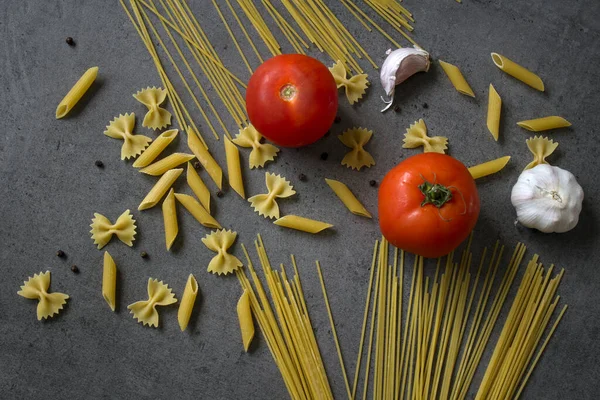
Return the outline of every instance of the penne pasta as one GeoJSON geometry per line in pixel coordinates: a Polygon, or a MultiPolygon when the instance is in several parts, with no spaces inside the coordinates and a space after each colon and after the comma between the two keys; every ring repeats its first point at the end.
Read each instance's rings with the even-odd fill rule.
{"type": "Polygon", "coordinates": [[[197,197],[204,208],[210,215],[210,192],[201,178],[198,174],[195,169],[190,162],[188,162],[186,176],[188,185],[192,190],[197,197]]]}
{"type": "Polygon", "coordinates": [[[224,141],[227,164],[228,176],[229,183],[230,187],[244,199],[245,199],[245,194],[243,182],[239,151],[235,145],[226,137],[224,137],[224,141]]]}
{"type": "Polygon", "coordinates": [[[446,74],[457,91],[462,94],[474,97],[476,96],[461,72],[459,68],[454,65],[448,63],[441,60],[439,60],[440,65],[446,74]]]}
{"type": "Polygon", "coordinates": [[[248,352],[249,347],[251,343],[255,333],[250,302],[250,298],[248,290],[244,288],[244,292],[240,298],[236,306],[239,321],[242,339],[243,344],[245,352],[248,352]]]}
{"type": "Polygon", "coordinates": [[[352,213],[356,215],[363,216],[368,218],[372,218],[371,214],[369,213],[355,196],[345,184],[339,181],[334,180],[325,178],[326,182],[334,192],[337,196],[352,213]]]}
{"type": "Polygon", "coordinates": [[[141,169],[140,172],[148,175],[155,176],[159,176],[183,163],[187,162],[194,158],[194,155],[190,154],[180,153],[174,153],[146,167],[141,169]]]}
{"type": "Polygon", "coordinates": [[[274,221],[274,224],[284,227],[298,230],[314,234],[318,233],[326,229],[333,227],[333,225],[328,223],[294,215],[286,215],[274,221]]]}
{"type": "Polygon", "coordinates": [[[184,169],[179,169],[173,169],[166,172],[162,176],[142,201],[138,207],[138,210],[143,210],[154,207],[158,203],[171,187],[175,180],[180,176],[184,169]]]}
{"type": "Polygon", "coordinates": [[[188,126],[187,133],[188,140],[187,143],[189,148],[193,153],[220,190],[222,187],[222,170],[221,168],[210,154],[204,144],[200,140],[197,133],[192,128],[188,126]]]}
{"type": "Polygon", "coordinates": [[[182,296],[180,305],[178,311],[178,321],[180,328],[182,332],[187,328],[193,309],[198,292],[198,283],[193,274],[190,274],[186,283],[184,291],[182,296]]]}
{"type": "Polygon", "coordinates": [[[488,107],[487,120],[487,127],[490,132],[496,141],[498,141],[500,124],[501,108],[502,101],[499,95],[491,83],[490,82],[489,89],[488,107]]]}
{"type": "Polygon", "coordinates": [[[222,229],[221,225],[207,212],[201,204],[196,201],[193,197],[188,195],[179,193],[175,193],[175,197],[194,217],[194,218],[204,226],[213,229],[222,229]]]}
{"type": "Polygon", "coordinates": [[[117,270],[116,265],[113,259],[109,253],[106,250],[104,254],[103,269],[102,294],[104,298],[113,312],[115,311],[116,305],[116,288],[117,270]]]}
{"type": "Polygon", "coordinates": [[[559,116],[550,116],[546,117],[540,118],[530,120],[520,121],[516,124],[521,127],[530,131],[536,132],[554,129],[569,127],[572,125],[569,121],[559,116]]]}
{"type": "Polygon", "coordinates": [[[56,119],[60,119],[67,115],[78,102],[96,79],[98,71],[98,67],[96,66],[88,69],[69,91],[59,104],[56,110],[56,119]]]}
{"type": "Polygon", "coordinates": [[[507,58],[497,53],[491,53],[492,59],[495,65],[503,71],[533,88],[540,91],[544,91],[545,89],[544,84],[540,77],[527,69],[507,58]]]}
{"type": "Polygon", "coordinates": [[[177,236],[178,232],[178,228],[174,190],[171,188],[168,195],[163,202],[162,207],[165,234],[166,248],[169,251],[177,236]]]}
{"type": "Polygon", "coordinates": [[[150,145],[136,160],[133,164],[133,167],[138,168],[142,168],[147,166],[159,156],[162,152],[175,138],[178,134],[178,129],[172,129],[164,132],[153,141],[150,145]]]}
{"type": "Polygon", "coordinates": [[[486,176],[496,173],[503,169],[509,161],[511,157],[509,156],[505,156],[497,159],[482,163],[469,168],[468,169],[473,179],[477,179],[486,176]]]}

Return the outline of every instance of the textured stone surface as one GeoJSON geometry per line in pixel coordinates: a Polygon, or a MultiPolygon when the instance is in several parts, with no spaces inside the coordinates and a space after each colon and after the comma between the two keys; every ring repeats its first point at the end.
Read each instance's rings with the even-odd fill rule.
{"type": "MultiPolygon", "coordinates": [[[[180,234],[171,253],[165,251],[160,207],[138,213],[137,205],[155,181],[119,159],[120,143],[101,134],[106,124],[119,113],[135,112],[139,121],[146,110],[130,96],[142,87],[161,84],[151,60],[118,2],[82,1],[3,1],[0,7],[0,110],[4,120],[0,142],[0,268],[0,390],[3,398],[134,398],[287,399],[286,389],[260,334],[250,354],[243,354],[235,308],[241,288],[234,277],[214,277],[205,271],[212,254],[199,241],[207,231],[181,209],[180,234]],[[189,330],[181,334],[176,321],[177,307],[162,308],[160,329],[142,328],[128,313],[126,305],[146,297],[146,283],[149,276],[165,280],[180,298],[188,273],[198,277],[201,296],[189,330]],[[113,255],[120,272],[117,312],[111,313],[100,293],[102,252],[94,247],[88,233],[93,212],[100,212],[113,220],[125,209],[132,209],[139,232],[132,250],[115,239],[105,248],[113,255]],[[34,302],[15,295],[21,283],[34,272],[52,271],[52,289],[72,295],[63,313],[50,321],[37,322],[34,302]],[[63,121],[53,118],[57,103],[85,69],[96,64],[101,69],[98,80],[80,105],[63,121]],[[54,255],[59,248],[67,254],[65,261],[54,255]],[[76,47],[66,45],[66,36],[74,37],[76,47]],[[105,162],[102,170],[93,165],[96,159],[105,162]],[[80,274],[71,273],[71,264],[79,266],[80,274]],[[140,258],[141,251],[149,252],[148,260],[140,258]]],[[[431,134],[449,136],[451,154],[469,165],[508,154],[514,157],[504,172],[478,182],[483,206],[474,241],[475,256],[499,238],[510,247],[522,240],[547,263],[567,269],[559,292],[570,307],[524,393],[524,399],[595,399],[600,390],[598,378],[600,291],[598,287],[599,208],[598,171],[600,27],[600,3],[596,1],[498,1],[405,0],[417,20],[414,38],[435,57],[459,65],[476,93],[475,100],[456,93],[435,61],[429,73],[416,76],[398,89],[399,113],[379,114],[381,91],[376,71],[363,63],[372,83],[365,100],[351,108],[341,96],[340,122],[328,137],[304,150],[285,149],[265,170],[283,174],[294,183],[299,195],[280,202],[281,212],[311,215],[335,224],[334,231],[316,236],[280,229],[258,215],[230,189],[223,198],[212,197],[217,220],[240,233],[233,252],[242,257],[240,241],[250,246],[257,232],[262,233],[273,263],[288,262],[289,252],[297,256],[310,309],[336,398],[346,397],[313,261],[318,258],[322,263],[348,371],[353,376],[373,241],[378,237],[377,218],[370,220],[350,215],[328,189],[324,177],[344,180],[376,217],[377,189],[369,186],[370,179],[380,181],[387,170],[415,151],[401,149],[403,129],[418,118],[425,118],[431,134]],[[509,191],[530,157],[524,141],[530,135],[516,126],[515,121],[558,113],[573,122],[573,128],[549,134],[561,144],[551,161],[575,173],[586,193],[580,224],[570,233],[558,235],[542,234],[515,226],[509,191]],[[363,126],[375,131],[368,148],[378,165],[357,173],[339,165],[345,149],[335,136],[351,126],[363,126]],[[500,72],[490,60],[490,51],[499,52],[539,73],[546,83],[546,93],[537,92],[500,72]],[[492,82],[504,100],[500,142],[494,142],[485,127],[488,83],[492,82]],[[318,157],[326,150],[330,156],[325,162],[318,157]],[[300,172],[309,177],[305,183],[298,180],[300,172]]],[[[209,1],[202,0],[192,4],[226,64],[244,80],[249,76],[209,1]]],[[[389,46],[377,32],[368,33],[335,1],[333,7],[378,64],[389,46]]],[[[220,164],[225,166],[222,142],[213,141],[191,100],[187,102],[220,164]]],[[[264,190],[264,170],[245,171],[246,192],[253,195],[264,190]]],[[[186,151],[182,134],[171,147],[186,151]]],[[[332,61],[313,50],[312,54],[328,64],[332,61]]],[[[153,135],[138,122],[137,132],[153,135]]],[[[188,191],[180,178],[176,190],[188,191]]],[[[229,130],[235,132],[233,121],[226,119],[229,130]]],[[[253,67],[259,63],[248,50],[253,67]]],[[[241,150],[245,164],[249,152],[241,150]]]]}

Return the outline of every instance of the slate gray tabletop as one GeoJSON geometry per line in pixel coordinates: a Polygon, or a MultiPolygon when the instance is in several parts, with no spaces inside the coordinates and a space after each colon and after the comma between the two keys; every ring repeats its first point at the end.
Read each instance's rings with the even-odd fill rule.
{"type": "MultiPolygon", "coordinates": [[[[134,398],[283,399],[289,396],[261,335],[249,355],[242,351],[235,305],[241,291],[235,277],[216,277],[205,271],[212,254],[199,240],[208,232],[186,213],[179,213],[180,234],[171,253],[165,250],[160,207],[138,213],[137,205],[156,179],[140,174],[119,158],[120,143],[103,135],[106,124],[120,113],[135,112],[139,119],[146,111],[131,95],[143,87],[161,84],[148,53],[117,1],[5,1],[0,6],[0,114],[3,118],[0,141],[0,394],[6,399],[79,398],[134,398]],[[189,330],[181,333],[176,321],[177,307],[161,309],[160,329],[144,328],[132,318],[125,306],[146,296],[147,277],[163,279],[180,295],[190,272],[198,278],[201,296],[189,330]],[[95,211],[114,219],[126,209],[132,209],[139,231],[132,249],[115,239],[105,248],[112,254],[120,270],[117,311],[111,313],[100,292],[103,251],[98,251],[87,233],[95,211]],[[36,321],[34,303],[15,294],[27,277],[46,269],[52,272],[52,289],[72,296],[61,314],[47,322],[36,321]],[[80,105],[64,120],[54,119],[55,106],[84,70],[97,64],[100,76],[80,105]],[[64,43],[68,35],[76,41],[74,48],[64,43]],[[59,248],[67,254],[66,260],[55,257],[59,248]],[[77,264],[80,274],[71,273],[70,265],[77,264]],[[95,167],[96,159],[104,162],[103,169],[95,167]]],[[[599,168],[600,2],[593,0],[540,1],[438,0],[407,0],[403,3],[416,17],[414,37],[433,56],[459,65],[476,93],[474,100],[456,93],[435,60],[429,73],[414,76],[398,90],[399,112],[380,113],[378,71],[363,63],[372,84],[365,99],[352,108],[340,93],[340,123],[333,126],[332,134],[306,149],[285,149],[265,170],[282,174],[292,181],[299,195],[280,203],[282,213],[310,213],[335,225],[334,232],[315,236],[279,228],[257,214],[230,189],[223,198],[212,197],[217,220],[240,235],[232,251],[241,257],[240,242],[249,245],[260,232],[274,263],[287,262],[290,252],[296,255],[320,346],[336,398],[346,396],[314,265],[315,258],[322,263],[347,369],[353,377],[373,242],[379,237],[377,218],[377,189],[369,186],[370,179],[380,181],[387,170],[417,150],[402,149],[403,130],[416,119],[425,118],[431,134],[448,136],[451,155],[470,165],[505,155],[513,156],[505,171],[477,182],[483,205],[473,244],[475,256],[499,239],[510,248],[520,240],[528,245],[528,256],[539,253],[543,262],[567,269],[559,292],[569,309],[523,394],[526,399],[590,399],[598,397],[600,344],[599,235],[599,168]],[[517,226],[509,192],[530,156],[524,141],[531,135],[515,125],[516,121],[555,113],[571,121],[574,127],[548,134],[561,144],[550,161],[574,173],[586,192],[579,226],[567,234],[543,234],[517,226]],[[375,135],[367,147],[378,164],[358,173],[339,165],[345,149],[335,136],[353,125],[371,128],[375,135]],[[548,90],[540,94],[499,71],[490,60],[491,51],[498,51],[542,75],[548,90]],[[324,177],[344,180],[374,215],[373,220],[351,216],[325,185],[324,177]],[[504,99],[501,138],[496,144],[486,130],[487,88],[491,81],[504,99]],[[302,172],[309,178],[305,183],[297,178],[302,172]],[[330,153],[326,161],[319,159],[322,152],[330,153]]],[[[210,1],[191,1],[192,6],[226,65],[243,79],[249,78],[210,1]]],[[[327,1],[377,63],[382,63],[389,45],[377,32],[367,33],[338,2],[327,1]]],[[[255,194],[264,189],[264,170],[245,171],[246,193],[255,194]]],[[[219,164],[225,165],[223,145],[205,135],[219,164]]],[[[313,49],[309,54],[330,65],[331,59],[313,49]]],[[[186,142],[180,138],[173,147],[184,150],[186,142]]],[[[136,131],[156,136],[138,124],[136,131]]],[[[229,129],[235,134],[234,121],[226,120],[229,129]]],[[[475,378],[475,386],[483,373],[480,367],[475,378]]],[[[248,51],[253,67],[259,65],[248,51]]],[[[196,112],[201,129],[206,128],[196,112]]],[[[244,164],[249,154],[242,150],[244,164]]]]}

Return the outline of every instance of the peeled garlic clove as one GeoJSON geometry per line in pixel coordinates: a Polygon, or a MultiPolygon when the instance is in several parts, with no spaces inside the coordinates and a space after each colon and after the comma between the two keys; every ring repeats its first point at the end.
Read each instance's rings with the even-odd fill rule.
{"type": "Polygon", "coordinates": [[[395,90],[395,86],[401,83],[417,72],[423,71],[427,72],[430,66],[429,53],[421,49],[416,48],[401,48],[393,51],[389,50],[385,53],[389,55],[388,56],[381,67],[380,80],[387,96],[391,98],[389,102],[384,100],[389,105],[383,111],[391,106],[395,90]]]}

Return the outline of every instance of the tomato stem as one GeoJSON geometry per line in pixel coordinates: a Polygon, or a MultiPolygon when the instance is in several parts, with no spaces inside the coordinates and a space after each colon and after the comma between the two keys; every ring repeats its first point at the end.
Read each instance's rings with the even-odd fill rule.
{"type": "Polygon", "coordinates": [[[439,209],[446,203],[452,199],[452,193],[449,188],[438,183],[433,184],[424,179],[424,182],[418,186],[424,196],[425,197],[420,206],[424,206],[427,204],[432,204],[439,209]]]}
{"type": "Polygon", "coordinates": [[[280,93],[280,97],[285,101],[291,101],[295,96],[297,91],[295,86],[291,84],[288,83],[281,88],[280,93]]]}

